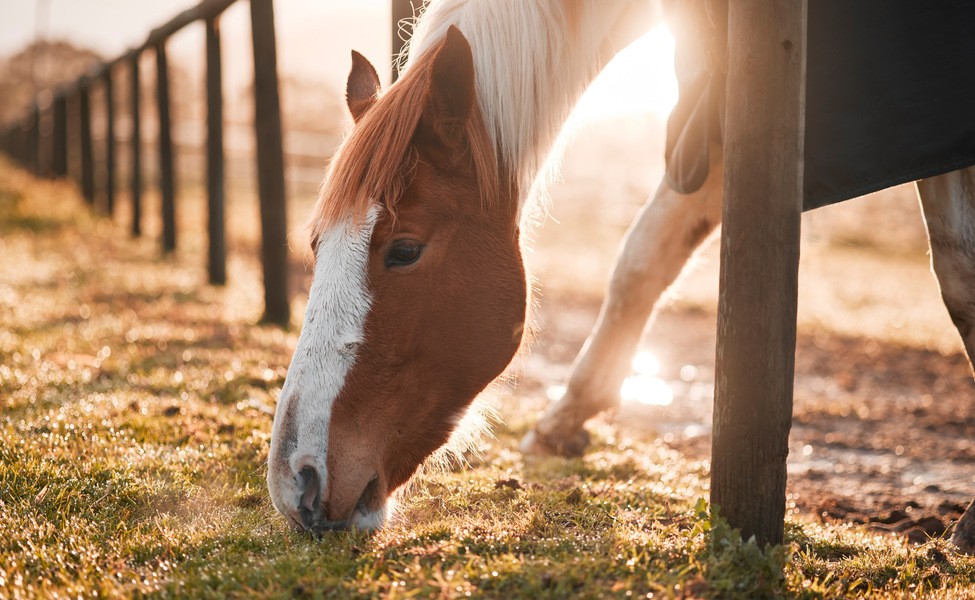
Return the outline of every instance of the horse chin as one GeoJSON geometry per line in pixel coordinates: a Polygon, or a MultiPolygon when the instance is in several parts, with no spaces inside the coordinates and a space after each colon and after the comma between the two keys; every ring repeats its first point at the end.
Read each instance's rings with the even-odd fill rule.
{"type": "Polygon", "coordinates": [[[392,498],[387,498],[381,505],[375,508],[357,507],[348,522],[349,528],[370,531],[376,531],[383,528],[395,507],[395,500],[392,498]]]}
{"type": "Polygon", "coordinates": [[[389,498],[375,508],[360,506],[356,508],[347,521],[319,521],[310,528],[291,518],[290,523],[297,532],[307,532],[313,535],[318,536],[331,532],[344,531],[359,531],[376,532],[384,527],[395,508],[395,502],[394,498],[389,498]]]}

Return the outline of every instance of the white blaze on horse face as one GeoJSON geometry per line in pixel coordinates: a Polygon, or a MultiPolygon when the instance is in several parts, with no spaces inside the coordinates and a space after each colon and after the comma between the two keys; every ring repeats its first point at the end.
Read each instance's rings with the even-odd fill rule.
{"type": "MultiPolygon", "coordinates": [[[[326,456],[332,407],[355,360],[357,348],[362,340],[364,323],[371,304],[367,279],[367,262],[371,236],[380,209],[374,205],[362,224],[341,223],[324,232],[318,240],[315,270],[301,334],[276,408],[268,464],[268,487],[274,506],[297,525],[302,526],[300,507],[308,480],[300,477],[301,470],[310,467],[317,473],[318,499],[326,498],[327,467],[326,456]]],[[[375,520],[375,515],[360,515],[365,520],[375,520]]]]}

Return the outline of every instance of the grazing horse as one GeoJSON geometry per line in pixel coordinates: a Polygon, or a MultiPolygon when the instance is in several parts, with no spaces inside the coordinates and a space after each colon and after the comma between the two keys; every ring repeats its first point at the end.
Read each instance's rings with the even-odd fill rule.
{"type": "MultiPolygon", "coordinates": [[[[518,2],[487,0],[434,0],[418,21],[401,78],[382,94],[376,70],[355,52],[347,85],[347,104],[355,124],[329,166],[312,222],[315,271],[301,335],[276,409],[268,465],[268,487],[275,507],[299,529],[378,528],[388,518],[394,494],[426,460],[458,438],[474,398],[502,372],[519,349],[524,333],[529,290],[521,252],[522,216],[574,102],[609,59],[652,25],[660,13],[656,4],[629,0],[541,0],[518,2]]],[[[628,361],[656,304],[692,254],[720,223],[722,174],[720,145],[712,143],[706,177],[693,193],[680,193],[664,182],[634,222],[624,242],[597,325],[575,363],[565,395],[550,408],[521,444],[526,454],[579,454],[589,440],[582,425],[592,416],[615,405],[628,361]]],[[[975,356],[975,307],[969,290],[975,289],[975,170],[967,168],[917,183],[931,241],[933,263],[948,310],[962,335],[969,357],[975,356]]]]}

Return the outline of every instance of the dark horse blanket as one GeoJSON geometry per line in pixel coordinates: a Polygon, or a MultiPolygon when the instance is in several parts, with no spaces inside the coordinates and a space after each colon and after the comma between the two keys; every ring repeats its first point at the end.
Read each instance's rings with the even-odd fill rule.
{"type": "MultiPolygon", "coordinates": [[[[902,183],[975,165],[975,0],[808,0],[804,205],[805,211],[902,183]]],[[[669,18],[677,41],[676,68],[681,97],[669,120],[666,152],[668,184],[680,192],[698,190],[707,174],[707,142],[721,139],[724,109],[727,0],[677,0],[669,18]]]]}

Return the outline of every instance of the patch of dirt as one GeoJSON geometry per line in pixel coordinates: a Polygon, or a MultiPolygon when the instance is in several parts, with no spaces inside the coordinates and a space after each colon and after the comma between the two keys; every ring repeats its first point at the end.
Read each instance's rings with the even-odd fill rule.
{"type": "MultiPolygon", "coordinates": [[[[797,351],[794,417],[790,440],[788,501],[789,513],[811,516],[822,521],[858,523],[917,542],[946,534],[975,494],[975,389],[967,359],[961,352],[942,354],[935,350],[872,338],[842,335],[820,328],[801,328],[797,351]]],[[[660,363],[659,375],[673,391],[673,402],[665,406],[625,403],[606,419],[619,436],[658,436],[689,459],[706,459],[710,456],[716,316],[711,309],[673,305],[661,312],[640,349],[651,352],[660,363]]],[[[556,293],[542,299],[539,316],[543,327],[519,383],[519,398],[544,399],[549,387],[562,383],[597,314],[600,300],[556,293]]],[[[529,402],[532,409],[542,409],[548,401],[529,402]]]]}
{"type": "MultiPolygon", "coordinates": [[[[871,523],[917,540],[922,532],[937,535],[958,516],[975,494],[975,385],[957,334],[942,303],[925,248],[925,234],[911,186],[900,187],[805,214],[799,275],[798,339],[793,426],[790,437],[788,510],[826,520],[871,523]]],[[[552,217],[537,233],[537,246],[529,258],[541,284],[537,343],[525,362],[517,396],[517,417],[532,422],[567,378],[573,361],[595,321],[622,233],[659,179],[661,164],[646,164],[654,150],[640,151],[656,135],[650,126],[611,130],[615,133],[596,144],[597,133],[584,134],[566,159],[562,182],[553,188],[552,217]]],[[[690,459],[710,458],[719,246],[712,241],[698,255],[640,345],[660,362],[660,377],[674,395],[671,403],[661,406],[629,402],[601,420],[611,426],[597,429],[609,443],[619,436],[658,436],[690,459]]]]}

